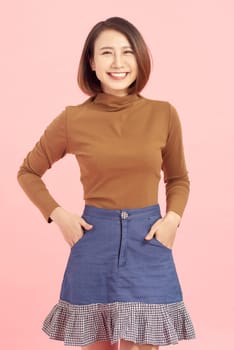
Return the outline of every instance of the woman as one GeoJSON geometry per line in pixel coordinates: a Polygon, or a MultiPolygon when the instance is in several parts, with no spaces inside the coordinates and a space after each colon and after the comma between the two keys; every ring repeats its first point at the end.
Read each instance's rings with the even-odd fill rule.
{"type": "Polygon", "coordinates": [[[18,181],[28,196],[39,209],[47,221],[56,223],[71,248],[61,287],[60,298],[45,319],[42,329],[50,338],[64,341],[64,345],[76,345],[88,350],[118,349],[118,340],[121,350],[157,349],[161,345],[175,344],[182,340],[195,338],[192,322],[184,304],[181,289],[172,255],[173,242],[187,202],[190,183],[184,157],[181,126],[176,109],[168,102],[148,99],[139,94],[148,80],[151,66],[148,49],[139,31],[124,18],[112,17],[95,25],[87,37],[81,57],[78,74],[78,85],[90,97],[79,105],[66,107],[48,126],[38,142],[26,157],[18,172],[18,181]],[[85,206],[82,215],[74,214],[66,210],[52,197],[41,178],[54,162],[64,157],[68,153],[75,154],[79,165],[84,192],[85,206]],[[166,190],[166,213],[162,217],[158,200],[158,186],[162,169],[166,190]]]}

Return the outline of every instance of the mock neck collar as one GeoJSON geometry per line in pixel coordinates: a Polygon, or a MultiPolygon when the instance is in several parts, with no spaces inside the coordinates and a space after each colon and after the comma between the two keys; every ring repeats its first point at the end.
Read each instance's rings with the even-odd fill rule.
{"type": "Polygon", "coordinates": [[[93,103],[101,107],[104,107],[106,110],[113,111],[121,110],[126,108],[141,100],[142,98],[143,97],[139,94],[131,94],[123,96],[119,96],[108,94],[103,92],[99,92],[101,93],[98,93],[94,96],[93,103]]]}

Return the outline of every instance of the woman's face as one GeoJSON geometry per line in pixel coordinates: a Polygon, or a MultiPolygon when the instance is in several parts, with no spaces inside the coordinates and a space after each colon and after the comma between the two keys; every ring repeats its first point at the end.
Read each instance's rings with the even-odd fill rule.
{"type": "Polygon", "coordinates": [[[91,63],[91,67],[96,73],[97,78],[100,80],[103,92],[118,96],[123,96],[128,94],[127,88],[136,80],[137,74],[137,64],[135,56],[128,39],[121,33],[117,31],[108,29],[102,32],[97,38],[94,45],[94,56],[90,63],[91,63]]]}

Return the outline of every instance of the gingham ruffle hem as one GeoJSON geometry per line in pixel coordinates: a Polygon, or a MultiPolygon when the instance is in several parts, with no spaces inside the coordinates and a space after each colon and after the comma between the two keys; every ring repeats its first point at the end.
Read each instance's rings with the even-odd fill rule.
{"type": "Polygon", "coordinates": [[[102,304],[75,305],[60,299],[50,312],[43,322],[42,330],[52,339],[57,340],[64,341],[64,345],[73,346],[85,346],[94,342],[108,340],[113,344],[123,339],[140,344],[165,345],[176,344],[181,340],[186,340],[195,338],[195,332],[189,315],[183,301],[169,304],[147,304],[139,302],[117,302],[102,304]]]}

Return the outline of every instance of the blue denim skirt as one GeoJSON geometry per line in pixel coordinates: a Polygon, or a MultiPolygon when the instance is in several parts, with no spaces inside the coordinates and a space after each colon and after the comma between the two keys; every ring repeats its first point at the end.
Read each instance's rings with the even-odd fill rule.
{"type": "Polygon", "coordinates": [[[85,204],[82,216],[86,222],[94,226],[89,230],[83,229],[84,235],[72,246],[65,270],[58,302],[52,309],[44,321],[42,329],[52,339],[64,341],[65,345],[85,346],[96,341],[108,340],[113,344],[122,338],[139,344],[165,345],[176,344],[179,340],[195,338],[195,333],[191,319],[183,301],[183,296],[173,257],[172,250],[167,247],[154,237],[150,240],[144,239],[153,224],[162,217],[159,204],[138,208],[130,208],[115,209],[101,208],[85,204]]]}

